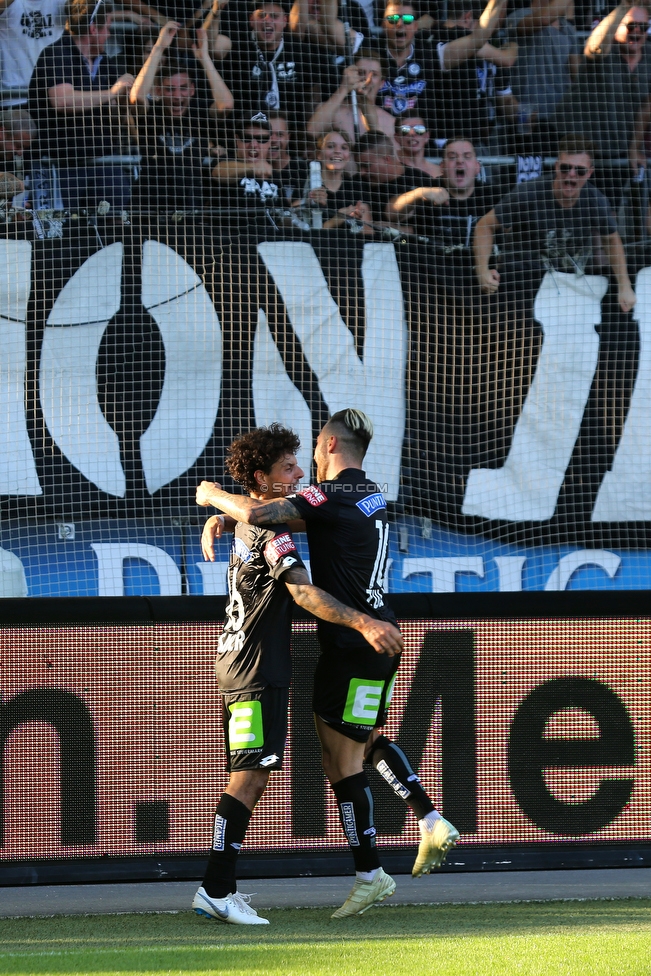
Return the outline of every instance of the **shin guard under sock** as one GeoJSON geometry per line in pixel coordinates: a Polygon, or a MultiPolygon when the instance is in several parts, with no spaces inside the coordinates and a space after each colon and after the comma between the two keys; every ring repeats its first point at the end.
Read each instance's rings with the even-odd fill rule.
{"type": "Polygon", "coordinates": [[[420,779],[411,767],[407,758],[400,748],[385,736],[381,735],[376,740],[369,753],[366,761],[371,763],[389,784],[397,795],[413,810],[418,820],[423,819],[435,809],[433,804],[420,784],[420,779]]]}
{"type": "Polygon", "coordinates": [[[373,821],[373,798],[365,772],[361,772],[345,778],[332,785],[336,798],[343,828],[353,855],[356,870],[366,872],[372,871],[380,867],[379,859],[376,847],[376,831],[373,821]]]}
{"type": "Polygon", "coordinates": [[[236,877],[236,863],[238,854],[246,833],[252,812],[240,801],[229,794],[224,793],[217,806],[216,811],[212,844],[206,871],[202,886],[210,897],[223,898],[237,890],[236,877]]]}

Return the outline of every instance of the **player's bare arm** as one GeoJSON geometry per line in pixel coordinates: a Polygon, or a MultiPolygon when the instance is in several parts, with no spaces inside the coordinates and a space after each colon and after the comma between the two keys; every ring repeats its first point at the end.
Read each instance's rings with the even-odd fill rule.
{"type": "Polygon", "coordinates": [[[310,583],[307,571],[303,568],[295,567],[282,576],[294,601],[304,609],[323,620],[357,630],[379,654],[386,654],[391,657],[401,653],[403,649],[403,641],[399,630],[390,623],[375,619],[368,615],[355,610],[343,604],[326,592],[310,583]]]}
{"type": "Polygon", "coordinates": [[[301,514],[293,504],[287,498],[276,498],[264,502],[246,495],[235,495],[225,491],[216,483],[202,481],[196,492],[196,503],[201,506],[212,506],[219,509],[224,513],[239,521],[252,525],[267,526],[301,519],[301,514]]]}

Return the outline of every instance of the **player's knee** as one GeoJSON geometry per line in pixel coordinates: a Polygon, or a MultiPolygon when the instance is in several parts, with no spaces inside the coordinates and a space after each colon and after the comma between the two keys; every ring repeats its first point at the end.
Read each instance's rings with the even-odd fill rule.
{"type": "Polygon", "coordinates": [[[256,797],[256,801],[261,798],[269,782],[269,772],[266,770],[254,770],[251,785],[256,797]]]}
{"type": "Polygon", "coordinates": [[[382,741],[386,741],[385,737],[377,730],[373,730],[370,735],[365,745],[364,752],[364,762],[375,764],[373,758],[373,753],[377,745],[382,741]]]}

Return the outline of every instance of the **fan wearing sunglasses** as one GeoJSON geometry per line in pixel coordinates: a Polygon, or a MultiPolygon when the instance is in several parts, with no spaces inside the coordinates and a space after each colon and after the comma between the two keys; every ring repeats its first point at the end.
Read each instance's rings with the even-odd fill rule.
{"type": "Polygon", "coordinates": [[[281,183],[274,171],[269,156],[272,140],[272,129],[268,116],[262,112],[239,112],[234,121],[235,157],[220,161],[212,170],[213,188],[212,204],[219,209],[219,222],[225,227],[243,229],[258,223],[268,228],[272,210],[282,205],[281,183]]]}
{"type": "Polygon", "coordinates": [[[398,158],[404,166],[420,170],[435,179],[441,177],[441,167],[425,157],[425,149],[429,142],[430,136],[429,130],[422,117],[416,116],[407,116],[398,120],[395,129],[395,138],[398,145],[398,158]]]}
{"type": "Polygon", "coordinates": [[[383,19],[385,38],[384,43],[378,45],[377,56],[382,58],[384,66],[384,81],[379,91],[380,106],[396,118],[415,114],[430,117],[435,96],[436,68],[430,39],[417,35],[423,26],[431,24],[431,17],[419,18],[418,11],[413,3],[399,3],[394,1],[387,4],[383,19]]]}
{"type": "Polygon", "coordinates": [[[500,286],[500,272],[489,265],[496,231],[502,229],[511,235],[514,248],[532,253],[539,259],[541,271],[584,274],[590,265],[594,236],[598,235],[617,284],[619,305],[622,312],[629,312],[637,301],[627,270],[624,248],[607,200],[589,181],[593,173],[594,147],[581,136],[567,136],[560,140],[554,175],[518,185],[478,222],[474,237],[475,268],[480,287],[487,294],[494,294],[500,286]]]}
{"type": "Polygon", "coordinates": [[[585,43],[583,63],[576,81],[563,100],[556,114],[555,123],[558,131],[581,132],[594,143],[601,162],[596,173],[595,184],[608,198],[614,210],[620,205],[624,184],[630,176],[625,167],[609,165],[609,161],[627,156],[635,134],[636,118],[651,89],[651,53],[647,39],[650,21],[649,10],[643,7],[622,4],[610,12],[592,32],[585,43]]]}

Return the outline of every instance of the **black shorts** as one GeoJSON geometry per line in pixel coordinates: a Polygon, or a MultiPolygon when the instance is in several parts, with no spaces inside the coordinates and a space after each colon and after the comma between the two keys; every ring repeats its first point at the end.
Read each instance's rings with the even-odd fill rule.
{"type": "Polygon", "coordinates": [[[222,694],[223,710],[223,722],[228,772],[256,769],[278,770],[282,767],[283,755],[287,737],[289,689],[268,687],[263,690],[222,694]]]}
{"type": "Polygon", "coordinates": [[[390,658],[385,655],[378,655],[372,648],[348,650],[322,647],[322,652],[317,664],[314,677],[313,706],[314,713],[328,725],[347,737],[364,743],[374,728],[379,728],[385,724],[400,659],[399,655],[390,658]]]}

